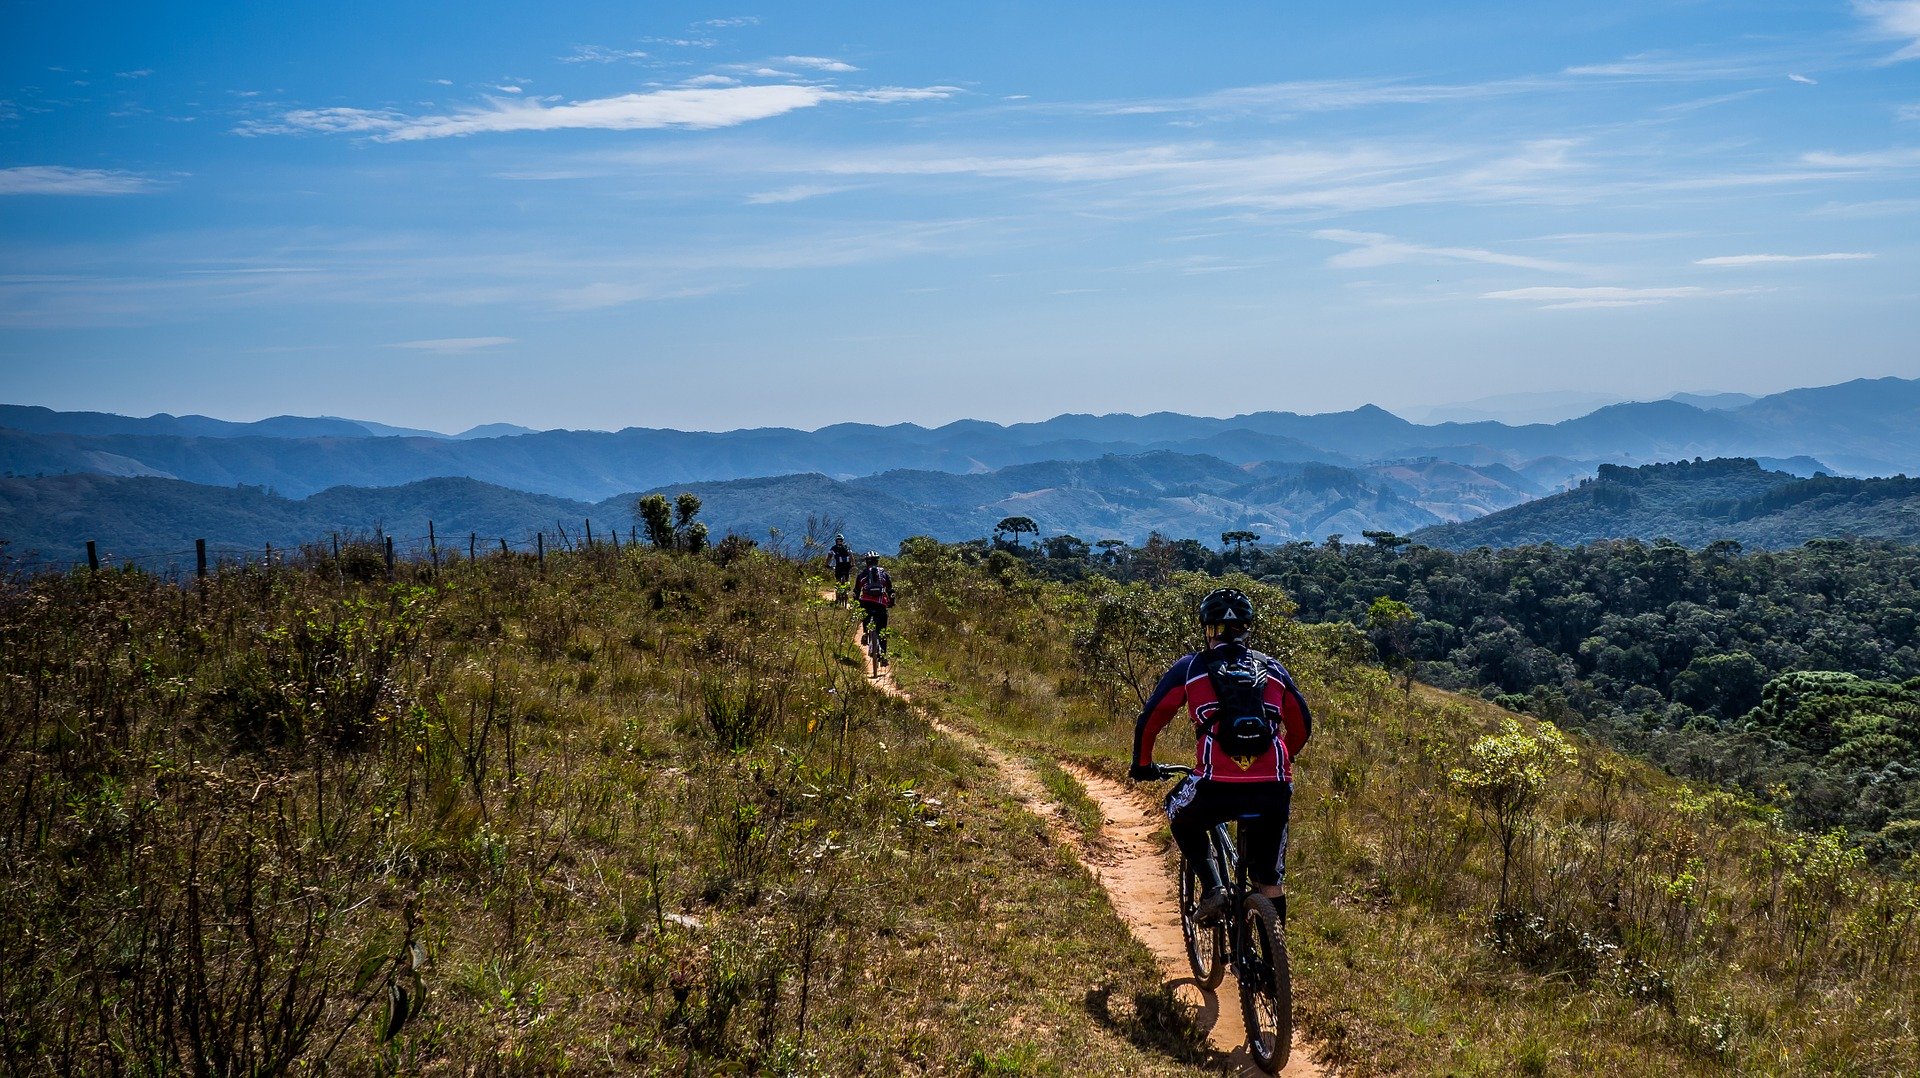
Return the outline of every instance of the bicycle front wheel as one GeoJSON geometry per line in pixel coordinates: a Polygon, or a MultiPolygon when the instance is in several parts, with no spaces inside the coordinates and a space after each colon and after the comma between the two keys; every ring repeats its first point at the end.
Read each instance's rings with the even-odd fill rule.
{"type": "Polygon", "coordinates": [[[1226,964],[1223,960],[1225,949],[1225,924],[1201,925],[1194,919],[1203,889],[1199,875],[1184,857],[1180,861],[1179,894],[1182,933],[1190,968],[1196,981],[1208,989],[1218,986],[1223,977],[1226,964]]]}
{"type": "Polygon", "coordinates": [[[1271,901],[1263,895],[1249,896],[1242,914],[1246,949],[1241,969],[1237,970],[1243,1014],[1250,1054],[1262,1069],[1272,1074],[1284,1066],[1290,1056],[1292,1033],[1290,969],[1278,913],[1271,901]]]}

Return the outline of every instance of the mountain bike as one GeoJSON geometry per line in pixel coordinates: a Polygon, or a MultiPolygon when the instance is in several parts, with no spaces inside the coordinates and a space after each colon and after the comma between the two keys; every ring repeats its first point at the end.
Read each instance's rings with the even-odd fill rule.
{"type": "Polygon", "coordinates": [[[861,644],[866,653],[867,673],[870,678],[879,678],[881,670],[888,664],[882,632],[869,620],[864,620],[862,629],[861,644]]]}
{"type": "MultiPolygon", "coordinates": [[[[1292,1032],[1290,971],[1284,935],[1284,917],[1271,899],[1255,890],[1246,872],[1241,822],[1259,817],[1245,816],[1216,825],[1209,833],[1209,853],[1228,892],[1230,916],[1210,925],[1196,920],[1203,887],[1201,873],[1182,856],[1179,872],[1179,897],[1186,954],[1195,980],[1208,989],[1217,986],[1230,966],[1238,983],[1248,1048],[1256,1064],[1269,1073],[1277,1072],[1290,1057],[1292,1032]]],[[[1161,777],[1192,775],[1194,769],[1183,765],[1156,765],[1161,777]]]]}

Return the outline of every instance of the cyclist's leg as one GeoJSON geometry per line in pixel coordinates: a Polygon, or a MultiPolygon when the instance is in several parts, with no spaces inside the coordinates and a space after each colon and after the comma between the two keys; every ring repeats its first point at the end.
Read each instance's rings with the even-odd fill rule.
{"type": "Polygon", "coordinates": [[[886,631],[888,623],[888,607],[877,603],[871,605],[869,609],[875,624],[875,631],[879,633],[879,648],[883,656],[887,649],[887,638],[886,631]]]}
{"type": "Polygon", "coordinates": [[[1248,869],[1251,880],[1261,894],[1276,899],[1283,895],[1286,849],[1289,827],[1291,783],[1248,783],[1242,797],[1241,812],[1260,812],[1260,818],[1243,822],[1249,861],[1248,869]]]}
{"type": "Polygon", "coordinates": [[[1212,827],[1223,819],[1215,807],[1216,798],[1213,792],[1217,784],[1204,782],[1196,776],[1188,775],[1168,798],[1167,809],[1171,832],[1187,863],[1195,869],[1205,892],[1213,892],[1224,885],[1210,851],[1208,834],[1212,827]]]}

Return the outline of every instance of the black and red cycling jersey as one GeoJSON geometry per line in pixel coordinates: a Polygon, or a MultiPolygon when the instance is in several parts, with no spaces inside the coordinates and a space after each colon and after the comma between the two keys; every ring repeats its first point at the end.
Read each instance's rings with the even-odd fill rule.
{"type": "Polygon", "coordinates": [[[1291,676],[1277,660],[1235,642],[1222,642],[1208,650],[1192,653],[1176,661],[1157,686],[1136,723],[1133,760],[1137,765],[1151,763],[1155,737],[1184,705],[1196,727],[1197,778],[1223,782],[1292,782],[1292,760],[1311,737],[1311,712],[1291,676]],[[1267,665],[1266,700],[1278,716],[1281,735],[1265,753],[1244,763],[1226,754],[1212,737],[1210,721],[1218,702],[1207,669],[1210,660],[1234,661],[1246,656],[1267,665]]]}

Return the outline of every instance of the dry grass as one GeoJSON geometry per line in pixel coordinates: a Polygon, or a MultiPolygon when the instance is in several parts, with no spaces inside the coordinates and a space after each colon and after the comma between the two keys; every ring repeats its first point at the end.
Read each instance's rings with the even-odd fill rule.
{"type": "Polygon", "coordinates": [[[602,549],[530,560],[502,557],[384,581],[377,557],[223,574],[191,588],[127,572],[7,581],[0,595],[0,1001],[0,1059],[9,1073],[774,1073],[1177,1073],[1190,1039],[1152,970],[1084,873],[1062,861],[1039,825],[911,710],[871,690],[849,651],[846,620],[793,565],[754,553],[730,559],[602,549]]]}
{"type": "MultiPolygon", "coordinates": [[[[1518,823],[1508,909],[1499,910],[1501,859],[1494,828],[1453,778],[1476,740],[1495,733],[1509,714],[1479,700],[1426,690],[1409,693],[1364,660],[1348,633],[1269,619],[1265,644],[1298,675],[1315,711],[1315,736],[1299,767],[1290,871],[1297,1020],[1348,1073],[1601,1073],[1910,1074],[1920,1070],[1920,993],[1912,970],[1920,894],[1914,883],[1873,874],[1841,840],[1783,830],[1770,810],[1719,792],[1693,788],[1576,738],[1579,765],[1552,780],[1518,823]]],[[[1084,642],[1100,587],[1074,589],[968,568],[954,551],[923,547],[895,576],[914,583],[900,621],[925,655],[919,692],[1024,751],[1056,754],[1123,774],[1137,697],[1089,667],[1084,642]]],[[[1208,581],[1174,578],[1165,598],[1137,598],[1150,617],[1180,617],[1208,581]]],[[[1155,673],[1179,654],[1184,628],[1164,631],[1155,673]]],[[[1161,759],[1177,759],[1187,743],[1170,732],[1161,759]]]]}

